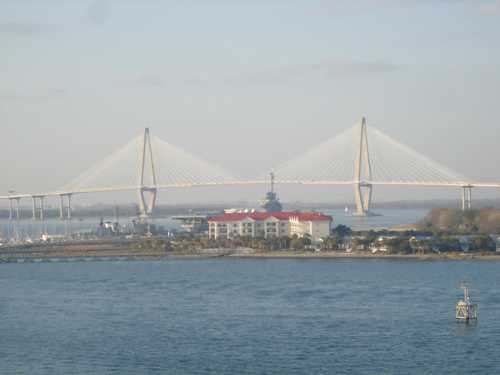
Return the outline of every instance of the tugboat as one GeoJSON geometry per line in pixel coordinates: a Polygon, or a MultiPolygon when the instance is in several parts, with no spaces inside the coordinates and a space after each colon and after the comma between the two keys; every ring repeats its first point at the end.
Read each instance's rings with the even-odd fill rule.
{"type": "Polygon", "coordinates": [[[477,321],[477,304],[473,304],[470,302],[469,291],[467,284],[462,282],[460,287],[464,292],[464,296],[463,300],[459,300],[456,304],[456,318],[457,322],[463,322],[468,323],[471,321],[477,321]]]}

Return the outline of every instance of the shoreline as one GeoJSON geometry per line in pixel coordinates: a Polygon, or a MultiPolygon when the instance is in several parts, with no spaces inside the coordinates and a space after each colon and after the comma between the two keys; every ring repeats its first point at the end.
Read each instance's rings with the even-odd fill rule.
{"type": "Polygon", "coordinates": [[[229,255],[229,257],[236,258],[241,258],[256,259],[260,258],[281,259],[351,259],[364,260],[368,259],[387,260],[486,260],[500,261],[500,254],[475,254],[453,253],[429,254],[424,254],[420,255],[414,254],[377,254],[355,253],[342,253],[326,252],[322,253],[300,252],[285,252],[270,251],[272,252],[248,254],[235,254],[229,255]]]}
{"type": "Polygon", "coordinates": [[[0,249],[0,263],[11,263],[57,261],[76,261],[81,260],[85,261],[116,260],[154,260],[177,259],[210,259],[214,258],[237,259],[310,259],[349,260],[394,260],[417,261],[440,261],[445,260],[458,261],[467,260],[490,261],[500,261],[500,253],[454,253],[454,252],[435,254],[377,254],[358,252],[349,253],[336,251],[320,252],[286,250],[274,251],[265,251],[248,248],[225,249],[221,248],[203,249],[186,249],[181,250],[169,249],[148,249],[123,246],[112,246],[108,244],[103,246],[58,246],[33,249],[20,249],[14,250],[0,249]]]}

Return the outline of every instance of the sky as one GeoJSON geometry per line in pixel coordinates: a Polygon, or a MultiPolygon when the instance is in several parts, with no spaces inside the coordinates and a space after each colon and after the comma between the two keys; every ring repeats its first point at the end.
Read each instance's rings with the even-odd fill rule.
{"type": "MultiPolygon", "coordinates": [[[[252,177],[286,161],[352,126],[364,115],[370,124],[453,170],[477,181],[499,181],[500,133],[500,1],[496,0],[271,0],[135,1],[91,0],[0,0],[0,192],[27,192],[56,190],[141,132],[146,125],[158,137],[240,175],[252,177]]],[[[351,192],[329,188],[307,191],[283,187],[282,200],[342,200],[352,196],[351,192]]],[[[203,193],[208,201],[260,198],[263,187],[211,190],[203,193]]],[[[457,196],[460,192],[398,189],[378,194],[383,200],[457,196]]],[[[177,200],[203,200],[200,196],[178,191],[160,195],[160,203],[173,203],[177,200]]],[[[498,190],[476,193],[497,198],[498,190]]]]}

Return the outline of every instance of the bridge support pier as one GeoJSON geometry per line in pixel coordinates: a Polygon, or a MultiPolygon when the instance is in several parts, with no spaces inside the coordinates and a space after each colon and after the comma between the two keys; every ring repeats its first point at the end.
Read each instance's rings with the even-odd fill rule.
{"type": "Polygon", "coordinates": [[[44,198],[42,195],[40,198],[40,219],[43,223],[44,217],[44,198]]]}
{"type": "Polygon", "coordinates": [[[64,218],[64,208],[63,203],[64,205],[63,198],[65,196],[61,195],[59,197],[60,202],[59,206],[60,220],[63,220],[64,218]]]}
{"type": "Polygon", "coordinates": [[[72,216],[72,209],[71,202],[72,196],[73,195],[69,194],[67,196],[68,203],[67,208],[67,219],[70,220],[71,220],[72,216]]]}
{"type": "Polygon", "coordinates": [[[142,153],[140,157],[139,180],[138,199],[140,214],[140,220],[145,223],[153,212],[156,203],[157,195],[157,187],[156,189],[157,181],[152,148],[149,131],[149,128],[145,128],[142,149],[142,153]],[[146,172],[149,172],[150,185],[145,185],[146,176],[146,172]],[[147,168],[146,170],[146,160],[149,158],[147,168]],[[145,198],[149,193],[149,199],[145,198]]]}
{"type": "Polygon", "coordinates": [[[64,220],[65,218],[65,207],[66,209],[66,218],[71,221],[71,194],[62,194],[58,196],[60,199],[59,206],[60,220],[64,220]],[[64,199],[65,195],[67,198],[67,207],[64,206],[64,199]]]}
{"type": "Polygon", "coordinates": [[[138,190],[139,201],[140,219],[145,222],[152,214],[156,203],[157,195],[157,188],[150,188],[144,187],[138,190]],[[145,196],[149,194],[149,197],[145,196]]]}
{"type": "Polygon", "coordinates": [[[21,217],[20,210],[20,198],[15,198],[16,202],[16,220],[18,220],[19,221],[21,217]]]}
{"type": "Polygon", "coordinates": [[[369,182],[372,178],[372,172],[369,152],[366,120],[363,116],[360,125],[359,133],[354,141],[358,144],[357,154],[354,167],[355,176],[354,187],[356,210],[356,216],[368,216],[372,200],[373,187],[369,182]]]}
{"type": "Polygon", "coordinates": [[[16,222],[14,222],[13,227],[13,231],[14,237],[17,241],[18,239],[18,229],[17,225],[20,219],[20,198],[9,198],[9,232],[8,236],[10,236],[10,226],[12,222],[14,219],[14,213],[13,200],[16,200],[15,213],[16,222]]]}
{"type": "Polygon", "coordinates": [[[462,209],[463,211],[467,211],[472,209],[472,187],[471,185],[467,185],[462,187],[462,209]]]}
{"type": "Polygon", "coordinates": [[[38,217],[42,222],[44,219],[44,196],[32,196],[32,219],[36,221],[38,217]]]}
{"type": "Polygon", "coordinates": [[[356,211],[356,216],[367,216],[370,211],[372,199],[372,194],[373,188],[371,184],[365,183],[356,183],[354,186],[355,195],[356,211]]]}
{"type": "Polygon", "coordinates": [[[13,217],[13,206],[12,199],[13,198],[9,199],[9,221],[12,221],[13,217]]]}
{"type": "Polygon", "coordinates": [[[37,209],[37,205],[36,196],[32,196],[32,220],[36,220],[37,218],[37,213],[36,215],[37,209]]]}

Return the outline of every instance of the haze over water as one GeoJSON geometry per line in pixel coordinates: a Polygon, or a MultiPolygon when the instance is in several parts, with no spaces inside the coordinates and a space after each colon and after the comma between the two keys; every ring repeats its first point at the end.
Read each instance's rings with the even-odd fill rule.
{"type": "Polygon", "coordinates": [[[498,315],[500,307],[500,262],[466,261],[306,260],[260,260],[215,259],[171,260],[155,262],[99,262],[12,264],[0,265],[0,373],[5,374],[276,374],[492,374],[500,372],[498,349],[500,330],[498,315]],[[479,304],[479,321],[475,326],[455,323],[454,304],[462,294],[456,287],[462,278],[472,282],[472,300],[479,304]]]}

